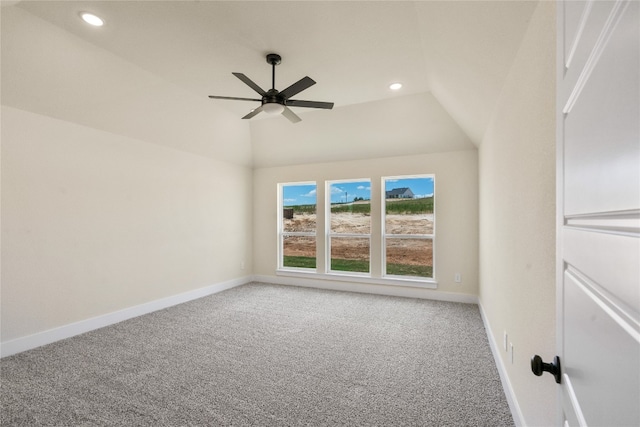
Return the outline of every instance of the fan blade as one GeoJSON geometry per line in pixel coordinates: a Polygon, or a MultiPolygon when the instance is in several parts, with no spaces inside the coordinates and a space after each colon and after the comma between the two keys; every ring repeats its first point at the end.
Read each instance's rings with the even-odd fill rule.
{"type": "Polygon", "coordinates": [[[209,98],[214,99],[236,100],[251,101],[256,101],[261,102],[261,99],[244,98],[236,97],[216,96],[214,96],[210,95],[209,98]]]}
{"type": "Polygon", "coordinates": [[[280,95],[286,99],[293,96],[315,84],[316,83],[314,80],[307,76],[295,83],[280,92],[280,95]]]}
{"type": "Polygon", "coordinates": [[[285,105],[282,115],[286,117],[287,119],[293,123],[296,123],[301,121],[301,119],[291,110],[287,107],[285,105]]]}
{"type": "Polygon", "coordinates": [[[267,93],[250,79],[245,75],[241,73],[237,73],[233,72],[232,74],[242,81],[262,96],[263,96],[267,93]]]}
{"type": "Polygon", "coordinates": [[[329,102],[308,101],[296,100],[287,100],[286,103],[289,106],[300,107],[315,108],[328,109],[332,109],[335,103],[329,102]]]}
{"type": "Polygon", "coordinates": [[[262,110],[262,106],[260,106],[253,110],[242,118],[243,119],[249,119],[255,116],[261,112],[262,110]]]}

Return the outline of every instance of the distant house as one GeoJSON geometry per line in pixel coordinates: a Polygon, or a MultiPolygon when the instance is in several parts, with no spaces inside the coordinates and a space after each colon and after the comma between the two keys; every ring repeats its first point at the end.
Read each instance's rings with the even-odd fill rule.
{"type": "Polygon", "coordinates": [[[386,198],[388,199],[399,198],[414,198],[415,196],[411,190],[412,189],[404,187],[406,188],[396,188],[389,191],[386,191],[386,198]]]}

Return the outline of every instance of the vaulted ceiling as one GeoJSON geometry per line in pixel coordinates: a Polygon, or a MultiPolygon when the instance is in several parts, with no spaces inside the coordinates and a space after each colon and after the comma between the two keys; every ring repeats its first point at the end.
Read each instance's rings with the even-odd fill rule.
{"type": "Polygon", "coordinates": [[[537,3],[528,1],[255,1],[23,1],[2,3],[2,104],[123,135],[235,163],[268,166],[470,149],[479,144],[490,120],[501,89],[537,3]],[[283,88],[308,75],[318,83],[294,98],[336,102],[331,112],[292,107],[303,121],[292,125],[284,117],[260,115],[249,121],[239,119],[257,105],[247,102],[208,99],[207,94],[255,98],[255,93],[230,73],[241,71],[265,89],[271,86],[271,70],[264,57],[274,51],[284,59],[276,69],[276,88],[283,88]],[[107,23],[101,28],[88,27],[77,15],[84,10],[100,15],[107,23]],[[403,83],[401,91],[393,92],[387,86],[395,81],[403,83]]]}

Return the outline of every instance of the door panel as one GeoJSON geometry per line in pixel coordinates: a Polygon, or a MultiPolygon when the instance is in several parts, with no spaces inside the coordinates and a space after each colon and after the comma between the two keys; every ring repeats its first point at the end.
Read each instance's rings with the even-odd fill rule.
{"type": "Polygon", "coordinates": [[[565,425],[618,426],[640,426],[640,271],[640,1],[563,2],[558,5],[558,91],[557,108],[558,136],[558,248],[557,259],[558,349],[562,370],[560,399],[563,418],[558,422],[565,425]]]}
{"type": "Polygon", "coordinates": [[[598,231],[590,232],[585,229],[565,227],[564,234],[564,261],[583,274],[606,291],[608,297],[616,300],[619,304],[628,305],[631,310],[640,313],[640,269],[637,262],[640,258],[640,245],[637,238],[632,235],[616,234],[598,231]]]}
{"type": "Polygon", "coordinates": [[[566,266],[565,275],[565,299],[572,302],[565,306],[564,327],[565,336],[564,375],[569,378],[585,419],[591,426],[635,426],[640,418],[640,407],[638,403],[638,391],[640,387],[640,348],[637,341],[640,330],[632,318],[619,311],[619,307],[603,298],[599,294],[599,285],[590,281],[570,266],[566,266]]]}
{"type": "MultiPolygon", "coordinates": [[[[640,114],[638,103],[640,92],[638,73],[639,55],[637,41],[639,28],[637,16],[638,2],[632,4],[620,5],[609,21],[609,26],[600,28],[602,39],[589,63],[579,71],[582,78],[571,85],[569,73],[563,82],[573,89],[564,106],[565,120],[565,138],[564,142],[565,158],[565,214],[574,214],[632,209],[640,205],[640,193],[637,188],[640,177],[640,154],[638,118],[640,114]]],[[[593,12],[601,8],[599,4],[593,7],[593,12]]],[[[611,10],[613,2],[606,2],[611,10]]]]}

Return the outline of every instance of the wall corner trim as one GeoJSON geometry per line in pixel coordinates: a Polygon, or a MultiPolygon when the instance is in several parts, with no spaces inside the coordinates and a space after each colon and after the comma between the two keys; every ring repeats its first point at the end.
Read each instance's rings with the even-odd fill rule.
{"type": "Polygon", "coordinates": [[[131,307],[58,327],[34,334],[0,343],[0,357],[5,357],[88,332],[146,314],[220,292],[251,282],[253,276],[247,276],[222,282],[141,304],[131,307]]]}
{"type": "Polygon", "coordinates": [[[478,302],[478,306],[485,329],[492,354],[494,358],[496,366],[498,370],[501,381],[514,421],[515,426],[520,427],[526,427],[521,409],[508,376],[506,368],[503,361],[499,356],[498,344],[495,340],[487,317],[484,310],[481,300],[479,298],[478,302]]]}

